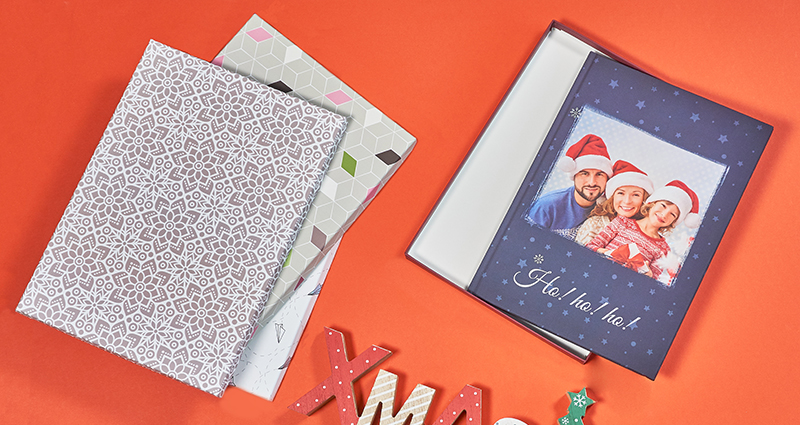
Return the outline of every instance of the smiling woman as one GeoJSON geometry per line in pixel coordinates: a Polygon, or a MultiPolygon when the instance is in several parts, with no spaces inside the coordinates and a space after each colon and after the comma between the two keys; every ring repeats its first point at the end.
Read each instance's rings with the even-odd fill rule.
{"type": "Polygon", "coordinates": [[[606,193],[612,194],[607,200],[597,204],[586,221],[579,227],[576,242],[585,245],[595,237],[612,220],[618,216],[641,218],[642,214],[638,211],[653,189],[653,184],[647,174],[629,162],[622,160],[617,160],[613,168],[613,176],[606,185],[606,193]]]}

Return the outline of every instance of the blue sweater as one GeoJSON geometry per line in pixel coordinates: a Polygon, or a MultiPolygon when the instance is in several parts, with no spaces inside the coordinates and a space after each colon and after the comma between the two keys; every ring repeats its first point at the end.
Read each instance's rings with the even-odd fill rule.
{"type": "Polygon", "coordinates": [[[525,217],[528,222],[544,227],[571,239],[574,239],[578,228],[587,218],[594,206],[594,204],[588,207],[581,207],[574,198],[574,186],[549,192],[539,197],[534,203],[525,217]]]}

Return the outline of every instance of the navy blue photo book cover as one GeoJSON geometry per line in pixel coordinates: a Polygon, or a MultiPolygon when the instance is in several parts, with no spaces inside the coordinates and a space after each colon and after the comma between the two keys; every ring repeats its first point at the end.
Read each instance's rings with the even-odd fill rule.
{"type": "Polygon", "coordinates": [[[469,286],[469,291],[502,311],[513,314],[593,352],[654,380],[772,132],[771,126],[592,52],[588,57],[469,286]]]}

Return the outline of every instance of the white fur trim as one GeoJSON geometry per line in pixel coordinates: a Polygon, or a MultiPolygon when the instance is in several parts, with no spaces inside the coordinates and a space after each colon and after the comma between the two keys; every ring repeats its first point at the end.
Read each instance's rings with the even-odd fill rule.
{"type": "Polygon", "coordinates": [[[648,198],[646,202],[654,202],[660,200],[667,200],[673,203],[678,207],[680,214],[675,224],[679,224],[684,221],[684,220],[690,212],[692,207],[692,198],[684,190],[673,186],[666,186],[658,189],[648,198]]]}
{"type": "Polygon", "coordinates": [[[653,193],[653,183],[646,175],[636,172],[625,172],[614,176],[609,179],[606,185],[606,193],[612,195],[619,187],[628,186],[635,186],[644,189],[648,194],[653,193]]]}
{"type": "Polygon", "coordinates": [[[571,157],[563,156],[557,161],[556,165],[559,169],[565,172],[575,174],[576,170],[576,166],[575,162],[571,157]]]}
{"type": "Polygon", "coordinates": [[[613,169],[611,161],[606,157],[599,155],[582,155],[575,159],[576,168],[575,172],[587,169],[597,169],[603,171],[610,177],[613,173],[613,169]]]}

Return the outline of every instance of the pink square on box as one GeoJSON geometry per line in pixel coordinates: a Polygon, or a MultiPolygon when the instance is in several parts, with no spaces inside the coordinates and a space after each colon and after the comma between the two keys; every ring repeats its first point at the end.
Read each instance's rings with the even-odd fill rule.
{"type": "Polygon", "coordinates": [[[272,38],[273,36],[263,28],[259,27],[259,28],[254,29],[247,32],[248,35],[257,42],[260,42],[272,38]]]}
{"type": "Polygon", "coordinates": [[[337,90],[325,95],[332,101],[338,106],[353,99],[341,90],[337,90]]]}

